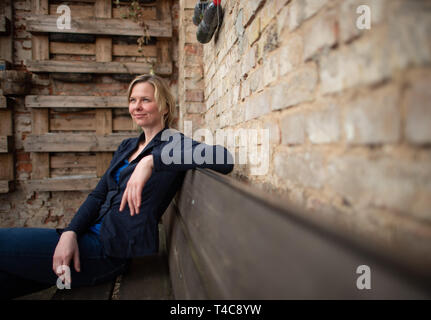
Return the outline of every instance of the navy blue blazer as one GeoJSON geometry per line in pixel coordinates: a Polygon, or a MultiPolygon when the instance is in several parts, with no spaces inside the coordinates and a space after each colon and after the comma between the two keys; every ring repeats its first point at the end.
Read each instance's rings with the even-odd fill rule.
{"type": "Polygon", "coordinates": [[[143,132],[139,137],[126,139],[122,142],[114,154],[108,169],[102,177],[95,188],[88,196],[68,225],[63,231],[75,231],[78,237],[89,230],[92,225],[103,218],[99,236],[106,255],[111,257],[128,258],[158,253],[159,244],[158,225],[160,219],[178,190],[181,186],[186,170],[196,168],[208,168],[226,174],[233,170],[233,158],[227,149],[219,145],[210,146],[191,139],[179,132],[166,127],[157,134],[144,149],[126,168],[121,171],[118,185],[115,179],[115,172],[131,155],[138,147],[139,142],[146,140],[143,132]],[[128,181],[138,162],[144,157],[153,154],[154,164],[153,173],[143,188],[140,209],[140,214],[131,217],[128,205],[122,212],[119,212],[122,197],[128,181]],[[192,157],[193,153],[199,154],[203,157],[192,157]]]}

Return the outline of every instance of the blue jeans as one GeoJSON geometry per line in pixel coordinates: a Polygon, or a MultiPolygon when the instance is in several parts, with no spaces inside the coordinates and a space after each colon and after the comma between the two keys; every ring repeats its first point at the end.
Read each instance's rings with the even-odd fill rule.
{"type": "MultiPolygon", "coordinates": [[[[61,234],[61,229],[35,228],[0,228],[0,299],[9,299],[45,289],[56,285],[58,277],[52,269],[53,255],[61,234]]],[[[70,264],[71,278],[71,287],[89,286],[113,280],[127,269],[129,259],[124,259],[109,257],[104,254],[98,235],[90,232],[78,237],[81,271],[76,273],[72,260],[70,264]]]]}

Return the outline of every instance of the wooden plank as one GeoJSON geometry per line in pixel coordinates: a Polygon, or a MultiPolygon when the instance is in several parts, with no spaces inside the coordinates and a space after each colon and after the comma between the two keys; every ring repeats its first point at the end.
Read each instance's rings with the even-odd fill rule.
{"type": "Polygon", "coordinates": [[[402,260],[403,254],[397,252],[377,251],[378,245],[364,242],[360,245],[352,240],[348,234],[335,233],[309,221],[306,214],[293,214],[281,206],[275,207],[256,197],[248,196],[246,191],[226,182],[227,178],[201,169],[187,172],[180,195],[178,206],[192,244],[196,250],[202,273],[206,275],[205,284],[210,299],[371,299],[430,298],[431,291],[424,291],[425,283],[429,284],[431,269],[416,268],[414,275],[401,267],[400,263],[410,263],[402,260]],[[357,267],[364,264],[372,267],[373,290],[358,290],[356,286],[357,277],[355,273],[357,267]]]}
{"type": "MultiPolygon", "coordinates": [[[[69,4],[70,9],[72,18],[78,17],[81,18],[85,17],[88,18],[94,16],[94,9],[95,9],[94,5],[69,4]]],[[[128,17],[129,6],[122,6],[118,8],[116,7],[112,8],[112,18],[119,18],[123,19],[128,17]]],[[[142,17],[147,20],[157,20],[156,11],[156,7],[143,7],[142,17]]],[[[51,15],[57,15],[57,9],[60,4],[50,4],[50,8],[49,13],[51,15]]],[[[92,1],[93,3],[96,1],[92,1]]]]}
{"type": "Polygon", "coordinates": [[[108,109],[97,109],[96,112],[96,121],[95,125],[96,129],[96,134],[99,135],[108,135],[112,133],[112,110],[108,109]]]}
{"type": "Polygon", "coordinates": [[[70,289],[57,290],[51,300],[110,300],[111,298],[115,283],[115,280],[92,286],[78,287],[74,289],[72,281],[72,288],[70,289]]]}
{"type": "Polygon", "coordinates": [[[11,185],[10,181],[2,180],[0,180],[0,193],[8,193],[10,190],[10,183],[11,185]]]}
{"type": "Polygon", "coordinates": [[[92,176],[87,177],[85,176],[67,176],[63,177],[59,177],[42,179],[35,180],[37,179],[28,180],[22,183],[29,192],[38,191],[80,191],[93,190],[96,186],[100,178],[92,176]]]}
{"type": "Polygon", "coordinates": [[[124,139],[138,137],[137,133],[129,134],[131,133],[119,133],[103,136],[99,136],[89,133],[74,134],[66,133],[49,133],[42,135],[28,135],[24,141],[24,148],[26,152],[104,152],[112,152],[116,150],[118,146],[124,139]]]}
{"type": "Polygon", "coordinates": [[[60,42],[52,42],[52,40],[49,44],[50,48],[50,53],[55,54],[65,54],[88,55],[95,55],[96,51],[96,45],[92,43],[82,43],[60,42]]]}
{"type": "Polygon", "coordinates": [[[38,35],[34,34],[33,36],[32,34],[32,58],[35,60],[49,60],[50,56],[49,55],[49,37],[44,35],[38,35]]]}
{"type": "Polygon", "coordinates": [[[159,242],[160,246],[158,254],[132,259],[128,272],[123,274],[118,294],[119,300],[168,300],[172,299],[172,293],[165,243],[163,226],[159,223],[159,242]]]}
{"type": "Polygon", "coordinates": [[[168,208],[162,217],[163,224],[166,231],[166,243],[171,281],[174,295],[176,300],[187,300],[191,299],[196,300],[207,299],[208,297],[200,272],[195,264],[196,256],[195,251],[184,231],[184,227],[173,200],[168,208]]]}
{"type": "Polygon", "coordinates": [[[6,33],[6,19],[7,19],[4,14],[0,14],[0,32],[1,34],[6,33]]]}
{"type": "Polygon", "coordinates": [[[166,39],[158,39],[157,42],[157,55],[158,61],[157,59],[158,64],[162,64],[161,65],[170,63],[171,60],[172,62],[170,51],[170,43],[171,42],[166,39]]]}
{"type": "MultiPolygon", "coordinates": [[[[94,119],[66,118],[57,118],[53,119],[50,119],[50,125],[51,131],[80,131],[78,130],[87,131],[95,131],[95,127],[96,128],[94,119]]],[[[134,131],[133,122],[130,117],[114,117],[113,120],[113,131],[134,131]]]]}
{"type": "Polygon", "coordinates": [[[93,74],[89,73],[54,73],[50,74],[51,79],[58,80],[63,82],[72,83],[85,83],[92,82],[94,78],[93,74]]]}
{"type": "MultiPolygon", "coordinates": [[[[11,152],[12,148],[12,133],[13,135],[12,126],[12,110],[0,110],[0,153],[6,153],[11,152]]],[[[3,155],[0,159],[0,179],[14,180],[14,170],[13,157],[12,153],[7,155],[3,155]]],[[[4,189],[4,193],[9,192],[9,183],[4,189]]]]}
{"type": "Polygon", "coordinates": [[[137,50],[139,49],[138,45],[121,45],[119,44],[115,45],[114,43],[113,48],[113,55],[116,56],[139,56],[152,57],[156,57],[157,55],[157,47],[154,45],[146,45],[142,47],[142,51],[140,52],[137,50]]]}
{"type": "MultiPolygon", "coordinates": [[[[54,42],[50,41],[49,48],[50,53],[57,54],[69,54],[86,55],[88,56],[96,54],[96,45],[93,43],[83,43],[61,42],[54,42]]],[[[113,44],[112,47],[112,55],[120,57],[133,57],[138,56],[153,57],[157,57],[157,50],[156,46],[152,45],[144,46],[140,53],[138,45],[124,44],[113,44]]]]}
{"type": "Polygon", "coordinates": [[[71,118],[53,118],[55,119],[50,119],[50,125],[51,131],[95,131],[96,129],[95,124],[95,120],[90,118],[89,119],[71,118]]]}
{"type": "MultiPolygon", "coordinates": [[[[77,17],[84,18],[94,17],[94,5],[68,4],[69,9],[70,8],[72,20],[73,19],[77,17]]],[[[50,4],[49,7],[49,15],[55,15],[59,16],[59,14],[57,14],[57,8],[62,4],[50,4]]]]}
{"type": "MultiPolygon", "coordinates": [[[[47,35],[33,34],[32,37],[32,60],[49,60],[49,38],[47,35]]],[[[48,14],[49,7],[48,4],[48,0],[32,0],[32,12],[37,15],[44,15],[48,14]]]]}
{"type": "Polygon", "coordinates": [[[50,110],[50,114],[51,118],[59,118],[63,117],[68,118],[80,118],[78,119],[94,118],[95,116],[95,109],[84,109],[78,108],[70,110],[71,109],[65,108],[55,108],[50,110]]]}
{"type": "Polygon", "coordinates": [[[50,177],[52,178],[56,178],[60,177],[63,178],[69,176],[96,176],[96,167],[94,166],[95,167],[77,168],[70,167],[68,168],[51,168],[50,171],[50,177]]]}
{"type": "Polygon", "coordinates": [[[31,0],[31,11],[35,13],[36,14],[48,14],[49,11],[48,0],[31,0]]]}
{"type": "Polygon", "coordinates": [[[120,116],[118,117],[113,118],[113,130],[116,131],[130,131],[134,130],[133,124],[133,120],[129,117],[120,116]]]}
{"type": "MultiPolygon", "coordinates": [[[[152,64],[141,62],[105,62],[83,61],[44,61],[26,60],[25,63],[29,71],[36,72],[54,72],[88,73],[109,74],[140,74],[149,73],[152,64]]],[[[172,72],[172,63],[162,64],[156,64],[155,69],[155,73],[162,75],[170,75],[172,72]]]]}
{"type": "Polygon", "coordinates": [[[166,0],[158,0],[156,4],[157,19],[162,20],[169,20],[171,19],[170,8],[169,2],[166,0]]]}
{"type": "Polygon", "coordinates": [[[103,62],[108,62],[112,61],[112,39],[110,38],[104,38],[98,37],[96,40],[96,61],[103,62]]]}
{"type": "MultiPolygon", "coordinates": [[[[49,173],[50,161],[48,153],[41,153],[37,154],[31,154],[32,164],[32,170],[31,179],[38,179],[45,178],[49,177],[49,173]]],[[[49,109],[32,109],[32,134],[44,134],[49,132],[49,109]]]]}
{"type": "Polygon", "coordinates": [[[51,167],[55,169],[68,168],[81,168],[96,167],[96,157],[91,155],[64,154],[65,155],[52,155],[50,163],[51,167]]]}
{"type": "Polygon", "coordinates": [[[49,116],[49,110],[47,109],[32,109],[32,133],[35,134],[40,134],[47,133],[49,130],[49,121],[48,123],[49,116]]]}
{"type": "MultiPolygon", "coordinates": [[[[143,29],[139,24],[127,19],[105,18],[81,18],[77,17],[71,20],[71,29],[57,29],[57,15],[45,15],[33,15],[26,18],[26,28],[29,32],[52,33],[78,33],[83,34],[106,35],[141,36],[143,35],[143,29]]],[[[154,37],[172,37],[172,24],[171,20],[147,20],[145,22],[148,27],[148,35],[154,37]]]]}
{"type": "Polygon", "coordinates": [[[130,272],[123,275],[118,295],[120,300],[168,300],[172,299],[171,290],[167,261],[166,256],[156,255],[132,259],[130,268],[130,272]]]}
{"type": "Polygon", "coordinates": [[[1,95],[0,96],[0,108],[7,108],[7,100],[5,96],[1,95]]]}
{"type": "MultiPolygon", "coordinates": [[[[13,61],[13,36],[12,32],[9,32],[8,36],[4,36],[0,37],[0,59],[6,60],[7,62],[12,63],[13,61]]],[[[2,0],[0,3],[0,14],[9,20],[10,24],[12,25],[13,18],[12,11],[12,1],[10,0],[2,0]]]]}
{"type": "Polygon", "coordinates": [[[59,96],[37,95],[29,95],[25,97],[25,104],[27,108],[128,108],[127,97],[125,96],[59,96]]]}
{"type": "Polygon", "coordinates": [[[14,180],[14,172],[15,168],[13,158],[13,154],[9,153],[2,153],[4,154],[0,154],[0,180],[5,180],[10,181],[14,180]]]}
{"type": "Polygon", "coordinates": [[[7,17],[3,14],[4,15],[0,15],[0,35],[2,36],[7,35],[8,31],[8,21],[7,17]]]}
{"type": "MultiPolygon", "coordinates": [[[[156,7],[152,6],[150,7],[142,7],[142,18],[145,20],[156,20],[157,18],[157,14],[156,7]]],[[[127,6],[122,6],[118,8],[114,7],[112,12],[113,16],[111,17],[116,18],[120,18],[124,19],[129,17],[129,7],[127,6]]]]}
{"type": "Polygon", "coordinates": [[[4,109],[0,111],[0,136],[12,136],[13,134],[13,125],[12,114],[12,110],[4,109]]]}
{"type": "Polygon", "coordinates": [[[49,165],[50,163],[50,158],[49,153],[33,153],[32,155],[31,153],[32,165],[32,170],[31,179],[39,179],[43,178],[51,176],[50,175],[49,165]]]}
{"type": "MultiPolygon", "coordinates": [[[[112,134],[112,109],[97,109],[96,112],[95,123],[96,131],[96,135],[103,136],[112,134]]],[[[98,177],[102,176],[108,168],[111,160],[112,160],[112,153],[101,152],[96,155],[96,172],[98,177]]]]}
{"type": "Polygon", "coordinates": [[[95,3],[96,0],[69,0],[66,2],[70,2],[74,3],[72,2],[87,3],[95,3]]]}
{"type": "Polygon", "coordinates": [[[9,152],[8,142],[7,140],[7,136],[0,136],[0,153],[5,153],[9,152]]]}
{"type": "Polygon", "coordinates": [[[0,153],[7,153],[11,151],[12,138],[11,136],[1,135],[0,136],[0,153]]]}
{"type": "MultiPolygon", "coordinates": [[[[48,178],[50,176],[49,167],[50,159],[48,153],[31,154],[32,164],[32,171],[31,178],[34,179],[48,178]]],[[[32,37],[32,59],[41,61],[45,60],[49,60],[50,56],[49,51],[49,35],[33,34],[32,37]]],[[[49,110],[38,110],[34,109],[32,112],[32,134],[43,134],[49,132],[49,110]]],[[[49,13],[49,7],[48,0],[32,0],[32,13],[45,15],[49,13]]]]}
{"type": "Polygon", "coordinates": [[[96,0],[94,7],[95,17],[100,18],[111,18],[112,16],[112,1],[110,0],[96,0]]]}
{"type": "Polygon", "coordinates": [[[98,177],[102,177],[105,173],[109,166],[112,159],[113,154],[110,152],[100,152],[96,154],[96,173],[98,177]]]}
{"type": "MultiPolygon", "coordinates": [[[[96,40],[96,61],[103,62],[108,62],[112,61],[112,38],[106,37],[97,37],[96,40]]],[[[112,0],[96,0],[95,5],[95,17],[100,18],[112,18],[112,0]]]]}
{"type": "Polygon", "coordinates": [[[4,70],[0,72],[0,79],[2,90],[1,95],[23,95],[27,94],[31,87],[31,74],[25,71],[11,70],[4,70]]]}
{"type": "MultiPolygon", "coordinates": [[[[92,43],[82,43],[60,42],[54,42],[52,41],[49,43],[50,47],[50,53],[55,54],[63,54],[86,55],[96,55],[96,44],[92,43]]],[[[112,44],[112,55],[117,56],[134,56],[157,57],[157,49],[155,45],[148,45],[143,47],[141,52],[138,51],[139,48],[138,45],[128,45],[112,44]]]]}

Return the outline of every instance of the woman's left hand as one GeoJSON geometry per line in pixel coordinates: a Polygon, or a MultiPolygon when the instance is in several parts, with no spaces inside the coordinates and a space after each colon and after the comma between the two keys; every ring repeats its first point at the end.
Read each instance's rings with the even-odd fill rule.
{"type": "Polygon", "coordinates": [[[141,195],[145,184],[151,176],[153,167],[153,156],[149,155],[141,159],[137,165],[128,182],[122,198],[119,211],[122,212],[127,202],[130,210],[130,215],[139,214],[139,209],[141,202],[141,195]]]}

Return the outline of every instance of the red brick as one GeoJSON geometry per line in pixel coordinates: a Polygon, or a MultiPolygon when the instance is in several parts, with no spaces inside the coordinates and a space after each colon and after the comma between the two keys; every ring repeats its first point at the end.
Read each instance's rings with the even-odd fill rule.
{"type": "Polygon", "coordinates": [[[17,167],[17,171],[21,172],[25,172],[30,173],[32,172],[32,165],[31,163],[27,163],[23,162],[24,163],[18,163],[17,167]]]}
{"type": "Polygon", "coordinates": [[[186,54],[197,55],[201,56],[203,52],[203,50],[202,45],[198,44],[185,44],[184,49],[184,53],[186,54]]]}
{"type": "Polygon", "coordinates": [[[204,94],[202,90],[186,90],[185,93],[185,101],[190,102],[203,102],[204,100],[204,94]]]}
{"type": "Polygon", "coordinates": [[[24,162],[28,161],[27,162],[31,161],[30,157],[30,153],[24,152],[17,152],[16,155],[16,161],[19,162],[24,162]]]}

